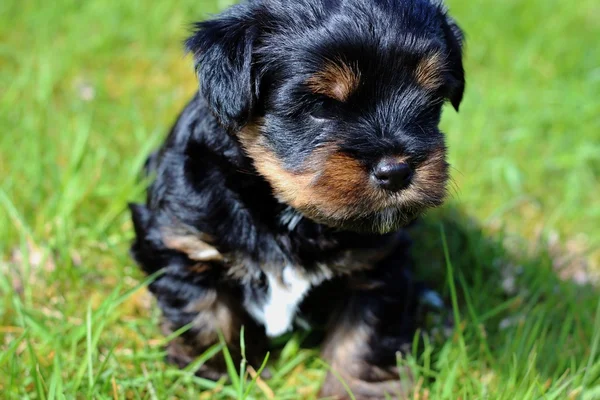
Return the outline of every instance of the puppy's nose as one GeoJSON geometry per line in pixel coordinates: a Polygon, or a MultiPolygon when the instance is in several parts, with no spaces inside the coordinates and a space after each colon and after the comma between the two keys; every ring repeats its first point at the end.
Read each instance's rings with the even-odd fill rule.
{"type": "Polygon", "coordinates": [[[380,160],[375,167],[373,171],[373,176],[376,182],[381,188],[394,192],[396,192],[405,188],[409,185],[413,174],[413,171],[407,163],[399,161],[393,158],[386,157],[380,160]]]}

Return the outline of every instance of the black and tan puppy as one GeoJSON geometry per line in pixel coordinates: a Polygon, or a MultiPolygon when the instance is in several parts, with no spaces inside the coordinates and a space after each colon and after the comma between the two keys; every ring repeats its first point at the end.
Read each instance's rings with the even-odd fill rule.
{"type": "MultiPolygon", "coordinates": [[[[418,291],[408,272],[407,244],[400,229],[428,208],[443,204],[448,176],[444,136],[438,128],[442,106],[446,99],[458,110],[465,84],[461,57],[462,33],[438,0],[256,0],[237,5],[212,20],[199,23],[186,44],[195,57],[201,88],[182,113],[163,147],[148,160],[148,171],[157,177],[148,192],[147,205],[131,205],[137,237],[131,251],[146,273],[166,270],[150,287],[162,310],[167,334],[190,323],[193,327],[168,345],[169,359],[183,367],[217,341],[220,330],[235,356],[242,325],[251,361],[262,360],[268,338],[287,332],[300,320],[327,331],[322,354],[360,399],[402,395],[402,385],[395,367],[395,354],[414,337],[418,291]]],[[[215,358],[200,368],[197,374],[215,379],[226,373],[222,358],[215,358]]],[[[332,375],[327,377],[321,394],[346,397],[342,384],[332,375]]]]}

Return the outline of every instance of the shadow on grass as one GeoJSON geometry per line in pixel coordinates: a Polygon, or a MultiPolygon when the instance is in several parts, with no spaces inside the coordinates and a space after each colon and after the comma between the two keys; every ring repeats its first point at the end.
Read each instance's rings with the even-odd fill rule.
{"type": "MultiPolygon", "coordinates": [[[[451,386],[479,385],[479,395],[486,395],[485,385],[506,394],[515,394],[515,388],[521,387],[523,396],[535,386],[538,394],[570,395],[574,396],[600,383],[600,367],[597,357],[597,346],[600,335],[596,313],[599,305],[597,288],[589,284],[576,283],[569,275],[577,276],[581,280],[583,271],[575,270],[580,267],[576,259],[568,260],[569,255],[560,254],[543,240],[534,243],[500,232],[488,233],[472,218],[459,208],[450,206],[432,213],[410,229],[414,247],[415,273],[442,294],[447,304],[451,306],[453,296],[460,312],[459,320],[450,336],[428,337],[429,361],[436,363],[430,374],[441,380],[438,385],[451,386]],[[448,254],[446,258],[442,236],[446,237],[448,254]],[[455,297],[451,291],[455,285],[455,297]]],[[[423,362],[423,354],[418,354],[419,364],[423,362]]]]}

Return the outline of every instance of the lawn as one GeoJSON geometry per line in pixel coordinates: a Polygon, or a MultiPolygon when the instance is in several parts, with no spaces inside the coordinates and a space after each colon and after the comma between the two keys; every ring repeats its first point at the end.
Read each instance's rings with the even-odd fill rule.
{"type": "MultiPolygon", "coordinates": [[[[137,179],[146,154],[161,142],[175,116],[197,87],[190,58],[183,55],[181,42],[190,23],[228,5],[229,1],[203,0],[105,2],[100,0],[57,0],[53,2],[5,0],[0,3],[0,126],[4,126],[0,144],[0,399],[120,398],[287,399],[314,398],[327,369],[301,332],[285,339],[269,361],[272,379],[251,381],[254,370],[242,371],[247,380],[232,376],[231,382],[209,382],[164,364],[163,339],[157,327],[159,315],[144,287],[147,282],[127,254],[133,232],[125,204],[142,198],[144,183],[137,179]]],[[[460,114],[447,107],[442,125],[448,135],[454,182],[453,196],[445,207],[430,213],[413,231],[420,274],[442,293],[452,311],[446,316],[430,319],[428,330],[415,338],[414,351],[398,360],[412,368],[416,381],[414,399],[600,399],[600,200],[600,4],[595,0],[479,0],[448,0],[452,13],[467,32],[467,90],[460,114]]],[[[218,345],[208,356],[222,350],[218,345]]]]}

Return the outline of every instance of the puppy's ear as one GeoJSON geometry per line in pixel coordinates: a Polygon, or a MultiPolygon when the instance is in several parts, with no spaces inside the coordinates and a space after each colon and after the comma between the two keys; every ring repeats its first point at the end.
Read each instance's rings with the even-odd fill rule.
{"type": "Polygon", "coordinates": [[[446,10],[441,10],[442,18],[442,30],[446,47],[447,66],[448,70],[447,85],[447,97],[457,112],[462,100],[465,87],[465,74],[462,59],[462,53],[464,38],[463,32],[454,20],[448,16],[446,10]]]}
{"type": "Polygon", "coordinates": [[[253,67],[252,62],[253,48],[259,32],[258,25],[252,11],[248,5],[239,5],[233,7],[215,19],[197,23],[193,35],[185,41],[186,49],[194,54],[195,65],[200,83],[200,92],[207,101],[209,106],[220,122],[229,131],[235,131],[242,127],[249,119],[252,113],[258,91],[253,78],[253,67]]]}

